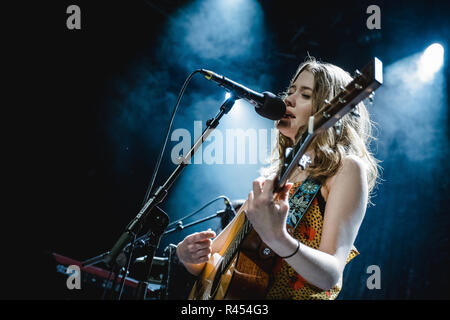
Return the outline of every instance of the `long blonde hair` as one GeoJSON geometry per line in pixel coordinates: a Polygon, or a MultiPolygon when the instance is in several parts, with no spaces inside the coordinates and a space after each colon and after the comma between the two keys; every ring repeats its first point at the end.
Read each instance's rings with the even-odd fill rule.
{"type": "MultiPolygon", "coordinates": [[[[348,113],[340,119],[340,129],[336,131],[336,126],[318,134],[314,139],[310,147],[314,150],[314,161],[308,168],[309,176],[319,182],[324,183],[326,179],[333,176],[339,169],[346,155],[356,155],[366,163],[366,168],[369,191],[369,204],[371,193],[376,185],[379,174],[379,162],[369,150],[369,143],[376,138],[371,135],[374,124],[370,119],[369,113],[364,103],[360,102],[356,108],[359,114],[348,113]]],[[[294,83],[302,71],[310,71],[314,77],[314,86],[312,96],[312,115],[325,106],[324,99],[331,101],[333,97],[340,93],[345,86],[353,80],[349,73],[332,64],[319,62],[313,58],[309,57],[306,61],[299,66],[292,79],[290,85],[294,83]]],[[[272,151],[271,166],[262,170],[263,176],[279,171],[285,160],[285,149],[293,146],[292,140],[277,130],[276,145],[272,151]]],[[[294,145],[298,143],[303,134],[307,129],[306,125],[298,129],[294,145]]],[[[282,99],[286,98],[288,92],[283,92],[282,99]]]]}

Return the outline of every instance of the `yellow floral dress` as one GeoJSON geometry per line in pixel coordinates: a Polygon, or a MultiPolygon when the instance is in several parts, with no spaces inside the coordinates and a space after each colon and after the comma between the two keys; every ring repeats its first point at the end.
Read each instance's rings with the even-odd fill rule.
{"type": "MultiPolygon", "coordinates": [[[[281,258],[277,258],[273,273],[274,278],[268,290],[266,297],[268,299],[299,300],[334,300],[338,295],[341,289],[338,285],[327,291],[321,289],[310,284],[304,279],[287,263],[281,258]]],[[[294,230],[290,230],[297,239],[302,243],[315,249],[319,248],[321,239],[325,202],[319,189],[310,206],[294,230]]],[[[290,200],[292,200],[293,196],[301,185],[301,183],[297,183],[290,189],[290,200]]],[[[347,263],[360,253],[353,247],[348,258],[347,263]]],[[[291,207],[289,217],[295,220],[295,206],[291,207]]]]}

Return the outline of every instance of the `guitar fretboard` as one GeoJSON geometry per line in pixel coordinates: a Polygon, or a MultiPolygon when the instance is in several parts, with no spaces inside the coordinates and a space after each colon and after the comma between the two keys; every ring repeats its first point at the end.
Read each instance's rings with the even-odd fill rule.
{"type": "Polygon", "coordinates": [[[220,269],[220,273],[222,274],[228,267],[232,259],[235,255],[237,252],[240,245],[245,237],[250,231],[252,227],[250,222],[244,214],[244,222],[234,238],[228,247],[225,253],[224,252],[222,263],[220,269]]]}

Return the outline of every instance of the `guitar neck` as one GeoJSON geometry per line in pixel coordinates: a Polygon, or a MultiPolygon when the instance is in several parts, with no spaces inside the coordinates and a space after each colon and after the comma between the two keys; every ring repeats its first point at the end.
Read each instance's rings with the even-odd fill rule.
{"type": "Polygon", "coordinates": [[[279,192],[283,188],[292,172],[299,166],[299,163],[305,153],[307,149],[310,145],[313,138],[313,134],[308,134],[302,139],[303,143],[297,144],[298,148],[294,148],[294,149],[291,153],[290,157],[292,157],[292,153],[295,153],[292,158],[285,162],[284,166],[281,171],[275,184],[274,192],[279,192]]]}
{"type": "Polygon", "coordinates": [[[223,256],[223,260],[222,264],[220,268],[220,273],[222,273],[226,270],[236,254],[242,242],[252,229],[251,223],[247,218],[243,210],[238,213],[244,215],[244,220],[242,224],[236,233],[233,239],[227,248],[223,256]]]}

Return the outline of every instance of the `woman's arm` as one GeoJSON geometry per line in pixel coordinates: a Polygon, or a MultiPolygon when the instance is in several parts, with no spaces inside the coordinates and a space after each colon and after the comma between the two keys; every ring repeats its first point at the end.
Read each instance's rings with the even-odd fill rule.
{"type": "MultiPolygon", "coordinates": [[[[368,194],[368,188],[364,164],[358,157],[350,156],[344,159],[342,166],[336,175],[331,178],[328,184],[329,193],[328,195],[322,232],[321,243],[318,250],[301,244],[297,253],[293,256],[286,259],[287,263],[308,282],[324,290],[328,290],[337,284],[342,275],[346,262],[364,216],[367,204],[368,194]]],[[[297,250],[298,242],[287,231],[285,226],[287,214],[283,209],[287,201],[277,209],[275,202],[271,206],[266,203],[264,209],[265,191],[273,186],[273,181],[267,180],[259,191],[256,182],[256,193],[249,195],[249,209],[247,215],[263,241],[268,245],[280,256],[288,256],[297,250]],[[270,230],[268,224],[276,227],[270,230]]]]}

